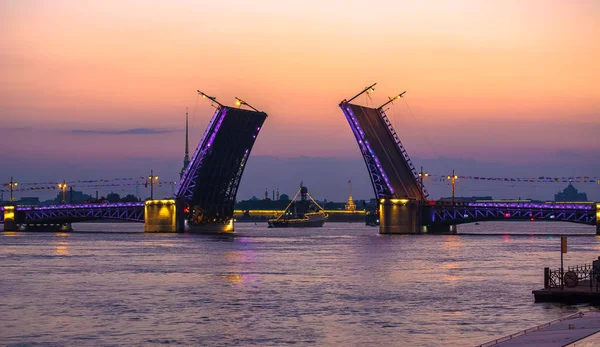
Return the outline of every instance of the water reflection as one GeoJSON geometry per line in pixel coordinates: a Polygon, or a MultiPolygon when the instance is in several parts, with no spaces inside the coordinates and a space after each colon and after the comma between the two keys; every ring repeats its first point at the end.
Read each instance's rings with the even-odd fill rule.
{"type": "Polygon", "coordinates": [[[58,242],[55,247],[55,254],[58,255],[69,255],[69,251],[68,244],[67,242],[58,242]]]}
{"type": "Polygon", "coordinates": [[[225,274],[221,276],[227,281],[227,282],[235,284],[249,283],[253,281],[256,276],[257,275],[251,274],[236,274],[233,273],[229,274],[225,274]]]}
{"type": "Polygon", "coordinates": [[[596,235],[595,237],[595,241],[596,241],[594,245],[592,246],[594,250],[595,250],[600,253],[600,235],[596,235]]]}
{"type": "Polygon", "coordinates": [[[253,250],[236,250],[232,251],[228,251],[224,253],[224,256],[227,261],[232,263],[235,264],[240,265],[244,263],[254,261],[255,256],[254,255],[252,251],[253,250]]]}
{"type": "MultiPolygon", "coordinates": [[[[100,341],[112,345],[176,344],[181,345],[218,345],[399,346],[461,346],[474,345],[564,316],[576,307],[534,303],[531,290],[543,287],[543,268],[560,262],[558,238],[536,236],[532,243],[526,241],[531,231],[524,224],[498,223],[498,228],[490,229],[482,224],[479,228],[495,235],[420,235],[396,237],[379,236],[375,229],[353,224],[332,223],[316,231],[269,229],[252,225],[236,225],[241,236],[233,242],[214,242],[215,236],[182,235],[29,233],[21,233],[22,237],[0,237],[0,296],[6,299],[2,312],[0,345],[73,345],[85,337],[84,344],[100,341]],[[523,236],[512,236],[512,241],[505,244],[502,235],[523,224],[523,236]]],[[[569,237],[569,264],[583,264],[597,258],[600,248],[600,236],[569,237]]],[[[559,235],[562,225],[544,232],[559,235]]],[[[116,232],[124,227],[122,223],[112,226],[116,232]]],[[[101,228],[112,230],[108,223],[101,228]]]]}
{"type": "Polygon", "coordinates": [[[55,246],[55,254],[58,255],[64,256],[65,255],[69,255],[69,244],[67,239],[70,235],[67,233],[56,233],[55,236],[61,239],[54,242],[55,246]]]}
{"type": "Polygon", "coordinates": [[[461,275],[460,275],[463,269],[463,262],[456,260],[449,260],[452,259],[460,259],[464,256],[463,251],[463,238],[457,235],[448,235],[450,236],[445,236],[442,245],[442,249],[448,253],[444,256],[448,261],[444,262],[440,267],[447,271],[444,275],[443,280],[447,282],[457,282],[463,279],[461,275]]]}
{"type": "Polygon", "coordinates": [[[449,262],[442,264],[442,268],[446,270],[447,270],[447,272],[444,276],[444,281],[453,282],[460,280],[459,272],[462,271],[462,263],[460,262],[449,262]]]}
{"type": "Polygon", "coordinates": [[[2,233],[4,234],[2,235],[9,237],[19,236],[23,233],[18,232],[6,231],[2,233]]]}
{"type": "Polygon", "coordinates": [[[175,243],[168,240],[163,240],[165,239],[161,240],[145,241],[144,240],[143,245],[146,247],[165,247],[169,248],[171,247],[175,247],[175,243]]]}
{"type": "Polygon", "coordinates": [[[243,280],[243,276],[242,276],[238,274],[225,274],[224,276],[227,281],[233,283],[241,283],[243,280]]]}
{"type": "Polygon", "coordinates": [[[442,245],[443,249],[452,253],[457,254],[456,252],[458,252],[463,246],[462,237],[458,235],[446,235],[448,236],[443,236],[443,241],[444,241],[442,245]]]}
{"type": "Polygon", "coordinates": [[[459,276],[445,275],[444,277],[444,281],[449,282],[455,282],[459,280],[460,278],[459,276]]]}
{"type": "Polygon", "coordinates": [[[248,274],[250,265],[256,261],[251,238],[245,237],[239,237],[237,240],[242,242],[236,242],[232,245],[235,249],[223,252],[223,255],[226,262],[232,268],[232,272],[223,275],[227,282],[237,284],[252,282],[251,281],[256,276],[252,274],[248,274]]]}

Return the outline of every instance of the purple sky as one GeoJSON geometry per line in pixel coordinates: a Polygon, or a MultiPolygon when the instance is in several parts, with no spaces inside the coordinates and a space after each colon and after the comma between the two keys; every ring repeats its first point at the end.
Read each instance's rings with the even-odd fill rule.
{"type": "MultiPolygon", "coordinates": [[[[204,3],[189,0],[59,1],[7,0],[0,2],[0,129],[3,149],[0,153],[0,181],[7,182],[12,175],[20,182],[56,182],[106,178],[147,176],[152,168],[164,181],[175,181],[182,166],[184,109],[190,107],[191,143],[196,145],[214,109],[196,95],[196,88],[215,96],[223,103],[232,104],[236,95],[269,114],[253,151],[238,197],[263,196],[265,188],[292,193],[303,180],[318,198],[346,200],[348,179],[353,180],[356,199],[372,197],[367,174],[351,131],[337,104],[371,83],[379,82],[371,98],[360,97],[358,103],[378,105],[406,89],[405,101],[392,104],[388,114],[415,164],[441,176],[455,169],[458,174],[503,177],[599,176],[600,128],[600,5],[599,1],[519,0],[491,1],[469,0],[421,2],[399,0],[333,1],[306,0],[300,3],[271,0],[246,1],[227,0],[204,3]]],[[[549,200],[563,185],[509,187],[460,181],[457,195],[527,196],[549,200]]],[[[446,182],[429,182],[432,198],[450,195],[446,182]]],[[[600,200],[599,185],[589,184],[578,186],[594,200],[600,200]]],[[[170,187],[160,187],[161,194],[170,194],[170,187]]]]}

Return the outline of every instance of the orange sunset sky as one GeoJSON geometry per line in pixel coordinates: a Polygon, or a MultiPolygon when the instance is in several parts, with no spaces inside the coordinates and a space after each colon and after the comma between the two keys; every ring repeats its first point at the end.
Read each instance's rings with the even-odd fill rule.
{"type": "Polygon", "coordinates": [[[37,1],[0,1],[0,135],[9,149],[1,156],[25,158],[91,158],[100,162],[117,157],[149,156],[182,160],[185,107],[190,107],[191,144],[197,143],[214,109],[204,100],[197,100],[195,89],[200,89],[228,105],[236,95],[269,115],[254,148],[253,156],[297,157],[302,156],[347,158],[360,156],[348,125],[337,104],[373,82],[378,83],[371,102],[362,96],[358,102],[381,104],[389,97],[407,89],[406,100],[413,114],[399,101],[387,112],[411,155],[422,158],[451,157],[494,162],[525,163],[560,160],[558,153],[575,153],[585,159],[572,163],[585,171],[586,161],[600,151],[600,1],[511,1],[310,1],[211,1],[37,1]],[[128,130],[142,128],[156,134],[127,134],[128,130]]]}

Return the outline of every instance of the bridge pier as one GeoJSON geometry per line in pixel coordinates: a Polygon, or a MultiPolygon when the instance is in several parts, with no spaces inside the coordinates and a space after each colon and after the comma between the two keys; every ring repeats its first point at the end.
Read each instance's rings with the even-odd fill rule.
{"type": "Polygon", "coordinates": [[[401,199],[381,199],[379,207],[380,215],[380,234],[416,234],[421,232],[421,227],[420,204],[417,200],[401,199]]]}
{"type": "Polygon", "coordinates": [[[600,235],[600,203],[596,203],[596,234],[599,235],[600,235]]]}
{"type": "Polygon", "coordinates": [[[17,231],[18,227],[16,221],[15,207],[13,206],[5,206],[4,209],[4,219],[3,230],[6,231],[17,231]]]}
{"type": "Polygon", "coordinates": [[[182,218],[183,213],[177,213],[178,209],[175,200],[170,199],[168,200],[147,200],[145,203],[145,207],[144,211],[145,215],[144,222],[144,231],[149,233],[153,232],[164,233],[168,233],[183,232],[183,223],[178,223],[178,217],[182,218]]]}

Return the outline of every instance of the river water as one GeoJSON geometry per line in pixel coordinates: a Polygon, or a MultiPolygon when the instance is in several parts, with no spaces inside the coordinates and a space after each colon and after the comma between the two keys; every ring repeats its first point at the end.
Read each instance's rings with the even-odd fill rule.
{"type": "Polygon", "coordinates": [[[464,346],[474,345],[564,316],[584,307],[555,304],[534,304],[531,290],[543,287],[543,268],[560,266],[560,233],[569,235],[565,265],[589,263],[600,254],[600,238],[595,236],[595,227],[555,222],[490,222],[459,226],[460,235],[380,236],[377,229],[354,223],[329,223],[321,229],[267,229],[266,224],[238,223],[234,236],[216,236],[181,234],[143,234],[139,224],[75,224],[75,229],[86,233],[0,233],[0,345],[81,345],[85,346],[122,345],[132,346],[162,344],[220,346],[240,345],[357,346],[464,346]]]}

